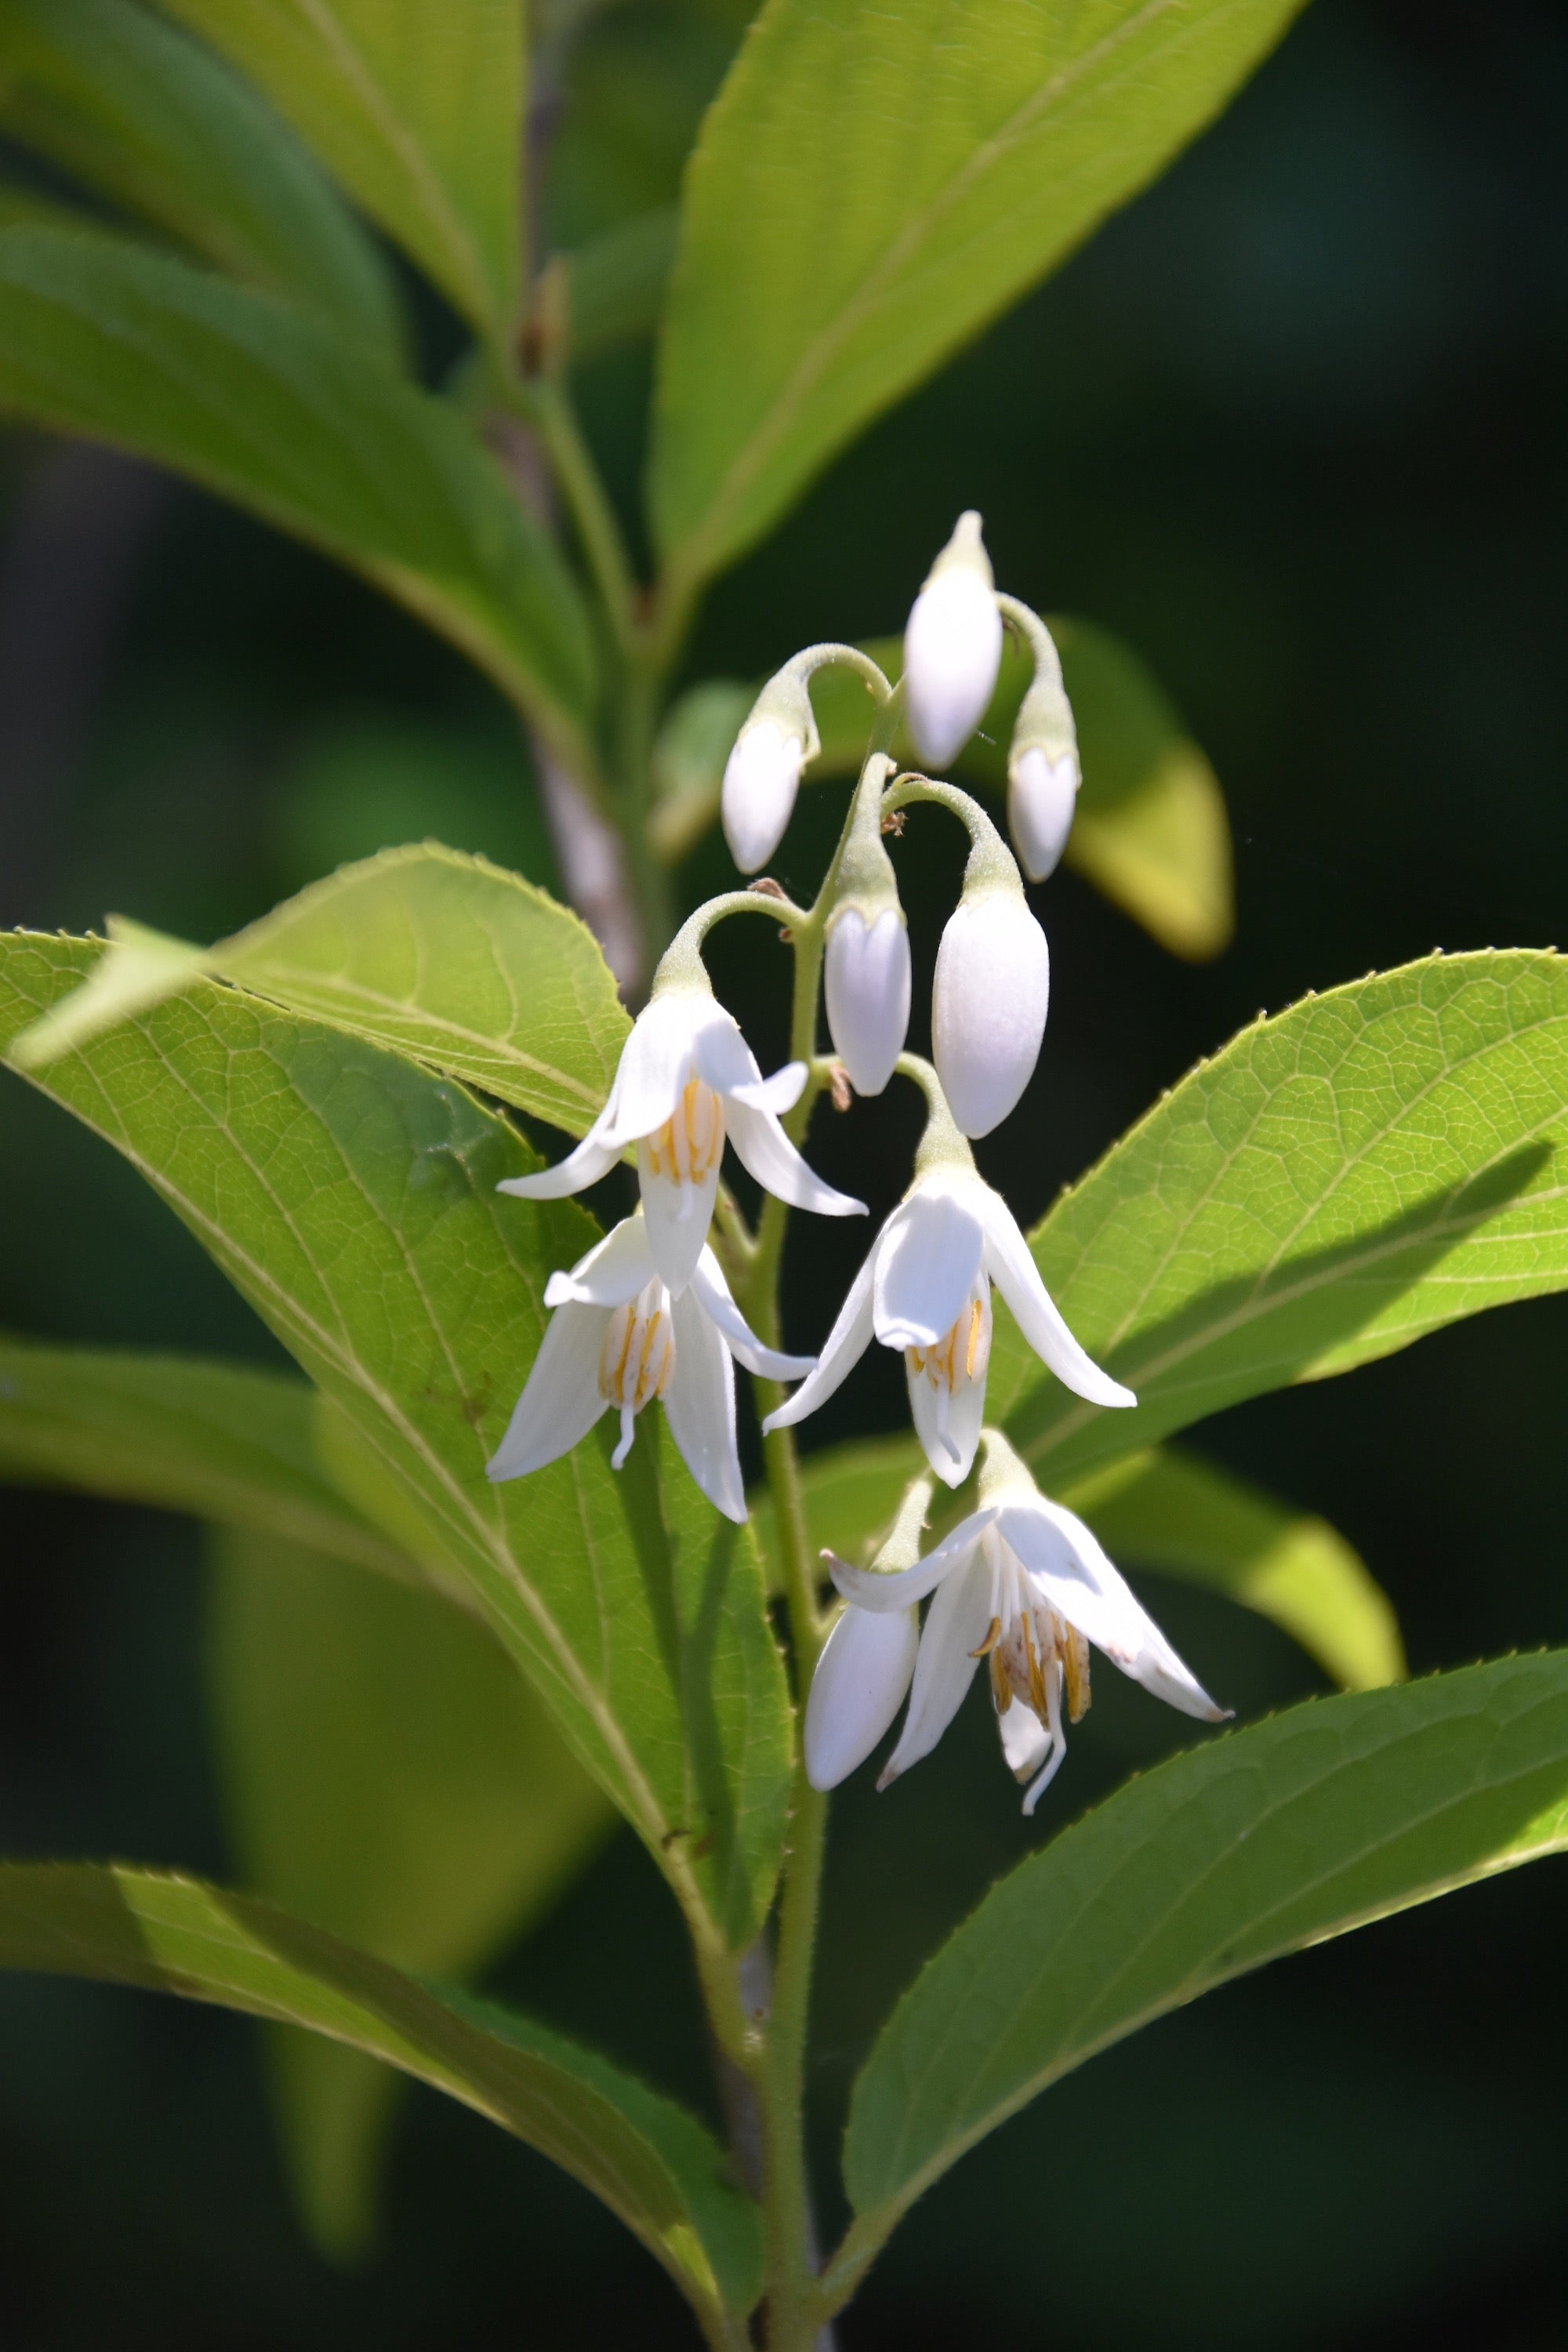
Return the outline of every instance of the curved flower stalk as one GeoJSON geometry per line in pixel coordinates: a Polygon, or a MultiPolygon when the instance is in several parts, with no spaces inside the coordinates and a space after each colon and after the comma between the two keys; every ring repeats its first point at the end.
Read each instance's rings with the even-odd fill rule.
{"type": "Polygon", "coordinates": [[[952,1719],[982,1658],[986,1661],[1005,1759],[1026,1790],[1023,1811],[1029,1815],[1066,1756],[1066,1723],[1079,1721],[1089,1705],[1089,1643],[1154,1695],[1188,1715],[1211,1723],[1226,1719],[1134,1597],[1086,1524],[1042,1495],[1004,1436],[987,1430],[979,1507],[922,1559],[907,1568],[858,1570],[830,1556],[834,1581],[849,1604],[823,1654],[819,1675],[837,1641],[848,1660],[876,1654],[881,1673],[836,1674],[818,1709],[819,1727],[808,1761],[816,1786],[830,1786],[878,1744],[909,1687],[909,1706],[900,1738],[878,1780],[881,1790],[931,1751],[952,1719]],[[908,1654],[909,1611],[933,1594],[910,1671],[897,1688],[893,1658],[908,1654]],[[867,1614],[898,1629],[879,1644],[854,1620],[867,1614]]]}
{"type": "Polygon", "coordinates": [[[708,1238],[726,1137],[757,1182],[792,1206],[834,1216],[866,1214],[865,1204],[838,1192],[817,1178],[783,1131],[778,1116],[795,1107],[806,1080],[805,1064],[793,1061],[765,1080],[735,1021],[706,987],[685,979],[657,990],[626,1039],[608,1100],[585,1139],[554,1168],[501,1182],[499,1191],[529,1199],[555,1199],[582,1191],[605,1175],[628,1145],[637,1144],[641,1200],[655,1268],[673,1294],[690,1283],[708,1238]]]}
{"type": "Polygon", "coordinates": [[[647,1223],[640,1209],[615,1228],[568,1273],[553,1273],[544,1293],[552,1318],[504,1436],[486,1471],[492,1482],[505,1481],[542,1468],[575,1446],[607,1410],[618,1411],[622,1433],[611,1461],[619,1469],[634,1442],[636,1417],[656,1396],[662,1401],[673,1439],[698,1486],[725,1516],[742,1524],[747,1515],[738,1455],[732,1359],[765,1377],[786,1381],[808,1372],[816,1360],[784,1355],[765,1346],[745,1323],[710,1249],[700,1249],[688,1286],[674,1295],[656,1266],[647,1223]]]}
{"type": "Polygon", "coordinates": [[[1078,1394],[1100,1406],[1132,1407],[1136,1396],[1096,1366],[1074,1338],[1047,1291],[1022,1233],[1005,1201],[981,1177],[946,1108],[933,1071],[910,1055],[900,1065],[927,1088],[932,1108],[913,1184],[882,1227],[845,1301],[812,1375],[763,1423],[764,1433],[797,1423],[835,1392],[873,1339],[904,1353],[912,1419],[931,1466],[945,1485],[958,1486],[972,1467],[984,1420],[985,1383],[992,1337],[992,1284],[1000,1290],[1026,1341],[1052,1371],[1078,1394]]]}

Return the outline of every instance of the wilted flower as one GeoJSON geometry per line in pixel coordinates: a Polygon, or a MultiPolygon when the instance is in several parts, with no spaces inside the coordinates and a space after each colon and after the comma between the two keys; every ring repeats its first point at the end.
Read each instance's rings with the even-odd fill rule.
{"type": "Polygon", "coordinates": [[[825,991],[827,1022],[834,1046],[858,1094],[879,1096],[889,1083],[907,1034],[911,992],[910,954],[905,920],[896,902],[882,908],[868,925],[859,906],[848,904],[837,913],[828,932],[826,953],[825,991]]]}
{"type": "Polygon", "coordinates": [[[677,986],[658,992],[637,1018],[625,1045],[608,1101],[584,1139],[554,1168],[501,1182],[498,1190],[528,1199],[552,1199],[580,1192],[605,1175],[628,1144],[637,1145],[639,1185],[655,1267],[672,1293],[689,1283],[707,1238],[726,1136],[756,1181],[793,1206],[831,1215],[865,1214],[865,1205],[837,1192],[817,1178],[783,1132],[778,1117],[796,1102],[805,1081],[805,1065],[792,1062],[765,1081],[734,1020],[703,987],[677,986]]]}
{"type": "Polygon", "coordinates": [[[656,1397],[662,1401],[673,1439],[699,1486],[725,1516],[742,1523],[747,1514],[738,1455],[731,1357],[757,1373],[780,1381],[799,1378],[815,1361],[768,1349],[753,1334],[736,1307],[712,1251],[701,1248],[688,1287],[674,1295],[655,1268],[647,1226],[640,1210],[616,1226],[568,1273],[553,1273],[543,1295],[552,1315],[528,1381],[486,1475],[498,1483],[542,1468],[575,1446],[607,1409],[618,1411],[622,1433],[611,1462],[619,1469],[634,1440],[636,1415],[656,1397]]]}
{"type": "Polygon", "coordinates": [[[983,543],[981,517],[972,509],[962,515],[950,541],[937,559],[911,610],[905,635],[903,678],[909,730],[921,758],[932,768],[946,768],[984,714],[996,683],[1002,650],[1002,624],[994,598],[992,570],[983,543]]]}
{"type": "Polygon", "coordinates": [[[976,1139],[992,1131],[1016,1106],[1038,1060],[1048,1004],[1049,959],[1045,933],[1026,902],[1015,872],[1012,887],[1003,884],[967,888],[944,929],[936,961],[932,1002],[933,1059],[955,1123],[964,1135],[976,1139]]]}
{"type": "Polygon", "coordinates": [[[1005,1202],[972,1168],[944,1162],[921,1176],[887,1220],[850,1289],[813,1373],[763,1424],[765,1430],[795,1424],[832,1395],[873,1339],[904,1353],[912,1417],[931,1468],[949,1486],[960,1485],[973,1463],[982,1424],[992,1328],[991,1284],[998,1286],[1028,1344],[1070,1389],[1098,1405],[1132,1406],[1134,1395],[1095,1366],[1073,1337],[1046,1290],[1024,1236],[1005,1202]]]}
{"type": "Polygon", "coordinates": [[[1065,1722],[1078,1722],[1089,1706],[1089,1643],[1132,1679],[1187,1715],[1213,1722],[1225,1718],[1142,1609],[1090,1531],[1074,1514],[1043,1496],[1005,1438],[987,1431],[980,1507],[914,1566],[893,1571],[859,1570],[833,1559],[833,1580],[850,1605],[823,1654],[818,1674],[841,1638],[844,1654],[826,1688],[814,1754],[828,1787],[871,1750],[889,1725],[913,1674],[904,1729],[877,1784],[881,1789],[932,1749],[956,1712],[981,1659],[985,1658],[1005,1761],[1026,1790],[1023,1810],[1029,1814],[1066,1754],[1065,1722]],[[933,1593],[912,1664],[899,1685],[895,1665],[910,1653],[908,1611],[933,1593]],[[864,1613],[892,1622],[881,1642],[853,1621],[864,1613]],[[843,1670],[864,1658],[858,1674],[843,1670]]]}

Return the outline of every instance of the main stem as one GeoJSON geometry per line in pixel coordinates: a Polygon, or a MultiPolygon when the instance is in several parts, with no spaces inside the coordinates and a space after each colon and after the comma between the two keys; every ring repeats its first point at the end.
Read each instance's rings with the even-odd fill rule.
{"type": "MultiPolygon", "coordinates": [[[[805,2134],[805,2074],[812,1977],[826,1839],[826,1802],[806,1780],[803,1757],[797,1756],[777,1933],[773,2009],[755,2084],[762,2126],[767,2253],[767,2322],[769,2352],[806,2352],[817,2335],[816,2252],[805,2134]]],[[[797,1688],[802,1706],[826,1636],[793,1430],[772,1431],[763,1439],[764,1467],[773,1503],[797,1688]]],[[[768,1195],[744,1288],[753,1327],[771,1347],[780,1344],[779,1278],[788,1210],[775,1196],[768,1195]]],[[[795,963],[791,1054],[812,1067],[823,955],[823,926],[816,914],[795,929],[795,963]]],[[[821,1081],[813,1078],[785,1124],[793,1141],[803,1136],[821,1081]]],[[[787,1393],[773,1383],[758,1383],[764,1415],[787,1393]]]]}

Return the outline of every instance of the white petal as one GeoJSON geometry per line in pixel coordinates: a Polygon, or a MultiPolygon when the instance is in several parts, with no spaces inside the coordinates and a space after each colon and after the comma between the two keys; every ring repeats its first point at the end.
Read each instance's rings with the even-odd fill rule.
{"type": "Polygon", "coordinates": [[[752,1332],[733,1300],[713,1251],[704,1247],[692,1279],[692,1289],[701,1307],[721,1333],[731,1354],[750,1370],[777,1381],[799,1380],[814,1369],[817,1359],[793,1356],[767,1348],[752,1332]]]}
{"type": "Polygon", "coordinates": [[[973,1381],[962,1378],[951,1394],[943,1383],[934,1385],[927,1373],[906,1368],[911,1416],[931,1467],[948,1487],[957,1487],[967,1477],[973,1463],[984,1421],[985,1383],[984,1376],[973,1381]]]}
{"type": "Polygon", "coordinates": [[[912,1608],[882,1616],[847,1606],[833,1627],[814,1674],[805,1710],[804,1748],[807,1776],[813,1787],[825,1791],[837,1785],[862,1763],[886,1734],[909,1688],[919,1645],[919,1620],[912,1608]]]}
{"type": "Polygon", "coordinates": [[[931,1750],[953,1718],[980,1663],[973,1653],[984,1643],[993,1613],[991,1570],[977,1551],[963,1570],[941,1585],[926,1614],[905,1723],[896,1747],[878,1781],[881,1789],[931,1750]]]}
{"type": "Polygon", "coordinates": [[[725,1111],[728,1136],[743,1165],[763,1187],[791,1205],[828,1216],[867,1214],[865,1204],[836,1191],[816,1175],[783,1131],[776,1116],[731,1096],[725,1111]]]}
{"type": "Polygon", "coordinates": [[[536,1200],[556,1200],[578,1192],[601,1179],[616,1163],[619,1156],[619,1146],[603,1140],[600,1132],[605,1122],[603,1115],[586,1138],[562,1161],[537,1173],[500,1181],[496,1189],[504,1194],[536,1200]]]}
{"type": "Polygon", "coordinates": [[[805,1087],[808,1067],[804,1062],[796,1061],[784,1065],[768,1079],[732,1087],[728,1089],[729,1099],[780,1118],[794,1108],[805,1087]]]}
{"type": "Polygon", "coordinates": [[[803,740],[796,734],[785,735],[774,720],[764,719],[743,728],[728,757],[721,788],[721,813],[724,833],[736,866],[744,873],[757,872],[772,856],[784,832],[795,801],[804,757],[803,740]]]}
{"type": "Polygon", "coordinates": [[[937,770],[946,766],[967,740],[986,710],[998,674],[1002,646],[1002,623],[993,595],[976,569],[962,564],[940,572],[918,595],[907,626],[904,648],[904,682],[910,730],[923,761],[937,770]]]}
{"type": "Polygon", "coordinates": [[[736,1444],[733,1374],[731,1358],[721,1335],[689,1289],[672,1301],[671,1312],[675,1339],[675,1363],[663,1400],[671,1434],[697,1485],[721,1512],[740,1524],[747,1516],[736,1444]]]}
{"type": "Polygon", "coordinates": [[[829,1554],[831,1580],[843,1597],[863,1610],[882,1614],[920,1601],[967,1560],[982,1535],[996,1517],[994,1509],[984,1509],[969,1516],[930,1552],[908,1569],[893,1572],[856,1567],[829,1554]]]}
{"type": "Polygon", "coordinates": [[[1051,1747],[1050,1734],[1030,1707],[1016,1697],[1010,1706],[997,1719],[1004,1757],[1010,1770],[1020,1781],[1032,1777],[1051,1747]]]}
{"type": "Polygon", "coordinates": [[[631,1298],[653,1277],[654,1266],[644,1219],[636,1215],[622,1220],[569,1271],[552,1274],[543,1295],[546,1307],[554,1309],[569,1302],[614,1309],[631,1298]]]}
{"type": "Polygon", "coordinates": [[[602,1121],[604,1142],[620,1148],[655,1131],[672,1117],[691,1071],[694,1044],[698,1032],[720,1011],[711,997],[700,990],[679,989],[656,997],[637,1017],[622,1052],[614,1094],[602,1121]]]}
{"type": "Polygon", "coordinates": [[[1055,870],[1064,850],[1075,814],[1079,777],[1078,761],[1070,751],[1052,760],[1037,743],[1024,751],[1012,763],[1009,779],[1008,816],[1011,836],[1025,872],[1032,882],[1042,882],[1055,870]]]}
{"type": "Polygon", "coordinates": [[[876,1251],[875,1330],[881,1344],[897,1349],[934,1346],[945,1336],[973,1290],[984,1254],[985,1230],[976,1211],[986,1190],[976,1181],[961,1192],[929,1184],[921,1186],[889,1217],[876,1251]]]}
{"type": "Polygon", "coordinates": [[[1046,935],[1018,890],[997,888],[963,898],[943,929],[936,963],[932,1002],[933,1060],[954,1118],[962,1132],[974,1138],[990,1133],[1016,1108],[1037,1063],[1047,1012],[1049,963],[1046,935]]]}
{"type": "Polygon", "coordinates": [[[788,1401],[763,1422],[763,1434],[778,1427],[794,1425],[833,1394],[873,1339],[872,1291],[877,1252],[875,1246],[857,1275],[813,1371],[788,1401]]]}
{"type": "Polygon", "coordinates": [[[1102,1371],[1079,1345],[1048,1295],[1019,1227],[999,1195],[987,1189],[984,1206],[986,1268],[1013,1314],[1027,1344],[1065,1384],[1086,1400],[1103,1406],[1132,1407],[1137,1402],[1134,1393],[1102,1371]]]}
{"type": "Polygon", "coordinates": [[[679,1293],[690,1282],[700,1255],[707,1242],[720,1175],[720,1158],[716,1155],[706,1177],[700,1182],[680,1181],[651,1170],[646,1145],[639,1147],[639,1190],[649,1244],[656,1268],[672,1293],[679,1293]]]}
{"type": "Polygon", "coordinates": [[[571,1450],[606,1410],[597,1381],[599,1354],[607,1317],[604,1310],[568,1304],[553,1314],[521,1397],[501,1442],[487,1467],[487,1477],[499,1482],[539,1470],[571,1450]]]}
{"type": "Polygon", "coordinates": [[[1016,1553],[1050,1604],[1133,1680],[1188,1715],[1214,1722],[1226,1715],[1202,1688],[1135,1597],[1087,1526],[1073,1514],[1040,1496],[1035,1503],[1002,1505],[995,1522],[997,1532],[1016,1553]]]}
{"type": "Polygon", "coordinates": [[[884,1092],[907,1036],[911,992],[910,958],[907,927],[896,908],[886,908],[868,929],[859,908],[851,905],[837,917],[829,932],[826,954],[825,988],[827,1023],[834,1045],[858,1094],[873,1097],[884,1092]]]}

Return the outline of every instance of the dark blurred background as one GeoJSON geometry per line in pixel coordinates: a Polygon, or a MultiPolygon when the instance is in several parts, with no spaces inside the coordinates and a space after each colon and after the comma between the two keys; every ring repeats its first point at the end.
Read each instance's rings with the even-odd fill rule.
{"type": "MultiPolygon", "coordinates": [[[[1069,874],[1037,894],[1056,961],[1050,1036],[1026,1106],[981,1157],[1028,1220],[1152,1097],[1258,1009],[1425,951],[1559,939],[1568,847],[1563,425],[1568,389],[1568,16],[1547,0],[1320,0],[1215,131],[1057,278],[842,461],[774,542],[713,593],[689,672],[754,675],[809,638],[892,630],[960,506],[980,505],[1004,585],[1122,631],[1173,692],[1224,782],[1237,837],[1240,932],[1214,967],[1178,966],[1069,874]]],[[[1292,1960],[1173,2018],[1083,2070],[965,2162],[906,2224],[841,2333],[848,2352],[944,2346],[988,2330],[1027,2347],[1557,2346],[1568,2339],[1568,2033],[1562,1992],[1568,1874],[1551,1863],[1292,1960]]],[[[110,908],[193,938],[216,938],[342,858],[428,832],[550,878],[549,853],[509,716],[457,658],[342,574],[195,494],[104,454],[11,438],[0,457],[0,914],[42,927],[97,925],[110,908]]],[[[290,2221],[250,2028],[142,1996],[16,1979],[0,1982],[0,2336],[5,2346],[444,2347],[460,2341],[688,2343],[687,2321],[658,2272],[575,2187],[472,2117],[417,2090],[401,2117],[383,2252],[353,2276],[326,2267],[290,2221]]],[[[1361,1374],[1252,1403],[1203,1428],[1198,1445],[1336,1521],[1395,1598],[1416,1672],[1568,1637],[1563,1423],[1568,1299],[1485,1317],[1361,1374]]],[[[201,1686],[200,1534],[185,1523],[62,1497],[5,1493],[0,1591],[0,1852],[126,1856],[226,1874],[201,1686]]],[[[1000,1870],[1184,1729],[1108,1671],[1040,1820],[1024,1823],[978,1700],[932,1761],[878,1800],[862,1774],[836,1808],[816,2040],[824,2179],[857,2055],[922,1957],[1000,1870]]],[[[0,1123],[0,1323],[31,1334],[272,1357],[273,1344],[174,1222],[111,1156],[14,1082],[0,1123]]],[[[729,0],[646,1],[603,16],[578,61],[555,173],[560,242],[672,194],[679,158],[737,33],[729,0]]],[[[651,1868],[623,1837],[495,1983],[709,2106],[706,2054],[676,1922],[651,1868]]],[[[1285,1638],[1215,1601],[1152,1580],[1144,1588],[1194,1669],[1247,1717],[1319,1686],[1285,1638]]],[[[901,1190],[916,1112],[895,1096],[824,1124],[813,1156],[881,1209],[901,1190]]],[[[583,391],[605,463],[629,499],[638,467],[647,358],[605,362],[583,391]]],[[[955,845],[934,813],[911,824],[900,862],[924,970],[957,881],[955,845]]],[[[789,1297],[797,1338],[820,1337],[864,1236],[829,1224],[795,1255],[789,1297]]],[[[725,935],[719,982],[765,1053],[782,1042],[773,950],[725,935]]],[[[897,1422],[897,1366],[870,1364],[810,1430],[816,1443],[897,1422]]],[[[775,870],[814,884],[843,797],[807,793],[775,870]]],[[[692,899],[726,877],[714,843],[683,877],[692,899]]],[[[432,369],[451,339],[426,320],[432,369]]]]}

